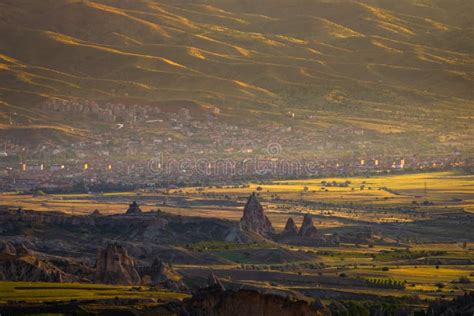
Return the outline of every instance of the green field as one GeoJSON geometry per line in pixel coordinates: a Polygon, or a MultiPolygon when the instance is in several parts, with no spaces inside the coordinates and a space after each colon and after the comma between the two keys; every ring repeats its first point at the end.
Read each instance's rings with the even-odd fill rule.
{"type": "Polygon", "coordinates": [[[189,296],[185,294],[172,292],[164,290],[159,290],[142,287],[118,286],[95,284],[52,283],[40,282],[18,282],[0,281],[0,303],[8,301],[46,302],[57,301],[100,299],[127,298],[137,298],[170,299],[172,298],[181,299],[189,296]]]}

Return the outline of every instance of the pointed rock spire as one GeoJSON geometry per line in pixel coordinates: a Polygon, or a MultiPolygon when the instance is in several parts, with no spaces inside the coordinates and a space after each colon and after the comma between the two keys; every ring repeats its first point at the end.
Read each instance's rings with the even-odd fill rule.
{"type": "Polygon", "coordinates": [[[137,215],[142,213],[142,211],[139,206],[137,202],[135,201],[133,201],[129,206],[129,207],[126,213],[128,215],[137,215]]]}
{"type": "Polygon", "coordinates": [[[249,198],[244,208],[243,215],[240,221],[241,228],[248,231],[254,232],[261,235],[266,235],[275,231],[270,221],[266,215],[264,210],[262,206],[258,200],[255,191],[249,198]]]}
{"type": "Polygon", "coordinates": [[[282,234],[287,235],[297,235],[298,233],[297,227],[293,219],[294,218],[289,217],[286,224],[284,229],[282,233],[282,234]]]}
{"type": "Polygon", "coordinates": [[[312,217],[310,214],[305,214],[304,216],[302,225],[298,233],[299,236],[304,237],[311,237],[309,238],[317,237],[319,233],[317,229],[314,225],[312,217]]]}

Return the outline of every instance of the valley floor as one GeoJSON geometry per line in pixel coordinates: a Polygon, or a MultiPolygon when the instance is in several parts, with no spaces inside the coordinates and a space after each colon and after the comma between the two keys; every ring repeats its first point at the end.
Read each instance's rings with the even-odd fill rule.
{"type": "MultiPolygon", "coordinates": [[[[211,271],[229,288],[247,288],[311,299],[318,298],[327,304],[334,300],[376,301],[395,300],[409,306],[420,304],[425,307],[430,300],[453,297],[474,290],[474,225],[473,205],[474,197],[474,176],[451,172],[345,179],[316,179],[263,183],[224,187],[189,188],[100,194],[52,195],[37,196],[2,193],[2,205],[13,209],[19,207],[41,211],[61,211],[82,218],[96,209],[105,215],[123,214],[129,201],[137,200],[143,211],[160,210],[155,216],[175,216],[182,221],[188,218],[214,219],[236,221],[242,216],[243,205],[251,191],[255,191],[277,231],[281,231],[288,217],[292,216],[299,227],[304,214],[311,214],[317,229],[324,235],[337,234],[342,238],[339,246],[296,246],[268,240],[249,244],[208,239],[191,241],[183,238],[153,250],[153,254],[173,263],[173,268],[181,274],[190,287],[202,286],[211,271]]],[[[43,302],[60,300],[125,298],[166,300],[170,298],[184,298],[185,294],[140,287],[42,283],[0,282],[0,302],[13,301],[43,302]]],[[[142,257],[138,239],[124,240],[138,258],[142,257]]],[[[12,240],[12,234],[2,233],[1,240],[12,240]]],[[[76,257],[71,251],[67,256],[76,257]]]]}

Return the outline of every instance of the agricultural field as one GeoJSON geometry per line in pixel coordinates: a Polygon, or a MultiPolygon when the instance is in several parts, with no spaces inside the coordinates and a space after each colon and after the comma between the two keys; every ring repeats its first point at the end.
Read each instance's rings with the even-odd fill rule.
{"type": "MultiPolygon", "coordinates": [[[[331,289],[348,294],[356,292],[361,295],[381,295],[380,290],[386,296],[420,296],[427,298],[458,295],[466,291],[474,290],[474,243],[470,243],[465,250],[460,244],[434,244],[395,246],[371,246],[348,244],[343,244],[338,247],[290,247],[272,246],[297,254],[305,253],[306,257],[300,255],[299,260],[290,260],[282,256],[270,258],[264,256],[256,257],[253,250],[258,249],[262,252],[272,245],[235,246],[213,244],[200,246],[213,253],[238,263],[240,267],[233,265],[211,267],[222,276],[248,285],[257,284],[289,290],[300,287],[323,289],[331,289]],[[463,264],[443,265],[444,260],[454,258],[460,259],[463,264]],[[383,282],[400,284],[401,288],[384,287],[383,282]],[[439,264],[426,264],[426,258],[438,260],[439,264]]],[[[209,268],[180,264],[179,269],[186,274],[190,269],[194,274],[209,268]]]]}
{"type": "Polygon", "coordinates": [[[163,290],[159,290],[145,287],[117,286],[97,284],[54,283],[44,282],[18,282],[2,281],[0,284],[0,304],[9,301],[46,302],[61,301],[74,299],[76,300],[97,299],[134,298],[145,299],[150,298],[157,299],[184,298],[189,295],[163,290]]]}
{"type": "MultiPolygon", "coordinates": [[[[421,216],[427,216],[431,213],[445,213],[463,211],[474,212],[474,176],[461,174],[456,172],[422,173],[350,178],[324,178],[301,180],[273,181],[264,184],[254,183],[239,186],[191,187],[179,189],[165,189],[99,194],[36,195],[37,196],[11,193],[0,193],[2,205],[13,208],[18,207],[40,211],[57,211],[74,214],[88,214],[97,209],[105,214],[123,213],[126,207],[124,204],[134,200],[139,201],[142,209],[146,211],[159,208],[164,211],[186,216],[221,217],[235,220],[240,218],[242,204],[251,192],[256,191],[271,217],[277,221],[277,226],[281,226],[278,218],[292,212],[328,213],[334,217],[369,220],[379,222],[412,221],[412,217],[391,212],[387,214],[386,210],[402,209],[411,210],[421,216]],[[358,212],[347,212],[348,208],[355,208],[358,212]]],[[[328,219],[324,224],[334,226],[328,219]]]]}

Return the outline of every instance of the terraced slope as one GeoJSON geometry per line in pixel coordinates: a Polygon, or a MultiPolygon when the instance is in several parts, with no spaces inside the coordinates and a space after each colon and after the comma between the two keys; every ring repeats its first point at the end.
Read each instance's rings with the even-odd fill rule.
{"type": "Polygon", "coordinates": [[[137,102],[170,102],[174,104],[191,104],[201,109],[217,105],[225,118],[247,125],[253,119],[266,123],[280,123],[288,109],[296,113],[295,124],[324,137],[324,129],[353,127],[377,134],[392,141],[395,133],[397,141],[418,139],[421,147],[436,142],[440,152],[455,148],[472,149],[474,104],[474,2],[459,0],[374,0],[352,1],[322,0],[182,0],[3,0],[0,5],[0,128],[4,130],[33,128],[46,131],[43,138],[81,137],[81,130],[94,128],[95,121],[70,121],[62,115],[51,115],[40,111],[36,105],[46,98],[133,99],[137,102]],[[10,124],[12,113],[16,113],[14,125],[10,124]]]}

